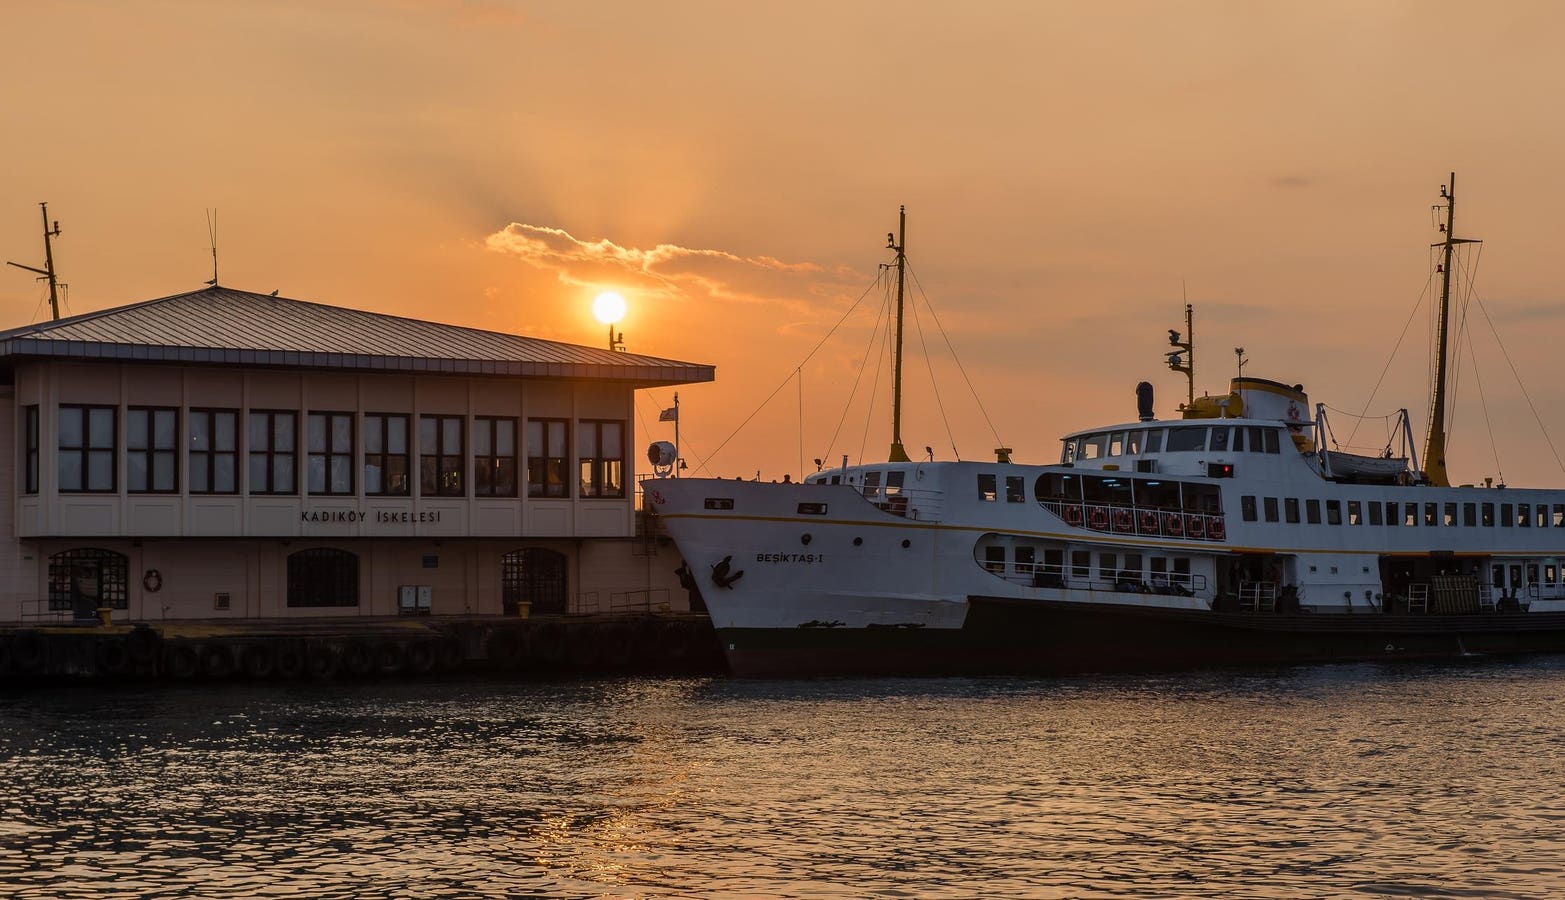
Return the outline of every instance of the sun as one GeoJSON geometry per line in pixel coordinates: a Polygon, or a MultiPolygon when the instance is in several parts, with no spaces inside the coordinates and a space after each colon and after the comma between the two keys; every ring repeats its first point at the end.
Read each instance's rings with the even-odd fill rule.
{"type": "Polygon", "coordinates": [[[606,292],[597,296],[593,302],[593,314],[599,322],[612,325],[624,317],[626,310],[626,302],[619,294],[612,292],[606,292]]]}

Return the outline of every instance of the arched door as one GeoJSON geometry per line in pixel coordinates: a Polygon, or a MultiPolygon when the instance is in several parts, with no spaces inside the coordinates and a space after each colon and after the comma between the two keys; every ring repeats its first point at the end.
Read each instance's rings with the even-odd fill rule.
{"type": "Polygon", "coordinates": [[[502,596],[504,613],[514,616],[521,602],[530,602],[531,613],[562,615],[566,613],[568,605],[568,559],[564,554],[551,550],[539,548],[527,548],[506,553],[502,560],[502,596]]]}

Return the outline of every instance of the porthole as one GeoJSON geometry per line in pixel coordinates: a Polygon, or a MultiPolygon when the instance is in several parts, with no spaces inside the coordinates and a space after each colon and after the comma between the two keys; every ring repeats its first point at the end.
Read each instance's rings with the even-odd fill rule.
{"type": "Polygon", "coordinates": [[[855,537],[853,540],[853,546],[861,546],[863,542],[862,537],[855,537]]]}
{"type": "Polygon", "coordinates": [[[911,544],[910,540],[905,539],[901,542],[901,546],[905,549],[909,548],[911,544]]]}
{"type": "Polygon", "coordinates": [[[801,534],[801,543],[804,545],[809,545],[812,539],[812,535],[808,533],[801,534]]]}

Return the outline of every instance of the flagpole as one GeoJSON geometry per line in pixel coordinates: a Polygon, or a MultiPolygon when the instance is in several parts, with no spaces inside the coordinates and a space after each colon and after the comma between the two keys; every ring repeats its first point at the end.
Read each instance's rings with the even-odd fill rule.
{"type": "Polygon", "coordinates": [[[677,391],[674,394],[674,413],[676,458],[674,468],[674,478],[680,477],[679,470],[679,464],[682,458],[680,452],[680,440],[679,431],[680,427],[679,414],[679,395],[677,391]]]}

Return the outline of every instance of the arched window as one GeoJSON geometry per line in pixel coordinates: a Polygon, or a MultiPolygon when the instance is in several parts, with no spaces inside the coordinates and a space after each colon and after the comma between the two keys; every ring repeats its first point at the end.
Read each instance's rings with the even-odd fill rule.
{"type": "Polygon", "coordinates": [[[85,548],[64,551],[49,558],[49,608],[53,611],[72,611],[77,618],[93,618],[98,608],[127,609],[128,560],[125,555],[104,549],[85,548]]]}
{"type": "Polygon", "coordinates": [[[352,607],[358,605],[359,576],[357,556],[349,552],[330,548],[314,548],[293,553],[288,558],[287,583],[287,606],[292,607],[352,607]]]}
{"type": "Polygon", "coordinates": [[[531,612],[541,614],[563,614],[567,611],[568,595],[567,556],[558,552],[537,547],[507,552],[502,559],[502,596],[505,614],[514,614],[520,601],[531,602],[531,612]]]}

